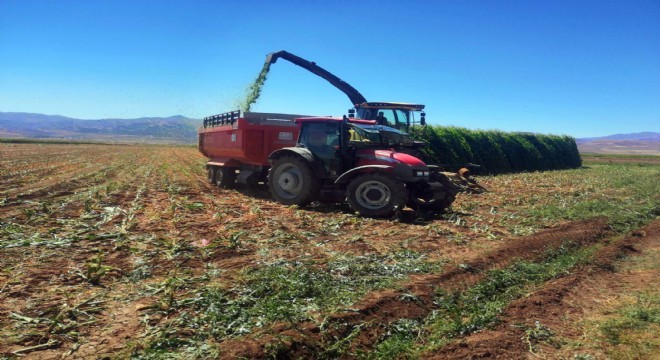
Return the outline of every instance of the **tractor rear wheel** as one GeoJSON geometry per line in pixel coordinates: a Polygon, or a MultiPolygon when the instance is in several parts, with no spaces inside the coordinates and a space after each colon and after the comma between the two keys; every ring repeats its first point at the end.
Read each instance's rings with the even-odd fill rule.
{"type": "Polygon", "coordinates": [[[349,183],[347,190],[347,195],[348,201],[351,207],[362,215],[372,217],[385,217],[393,215],[397,208],[401,208],[405,207],[408,195],[405,185],[399,180],[387,174],[381,173],[367,173],[358,176],[349,183]]]}
{"type": "Polygon", "coordinates": [[[223,188],[230,188],[235,184],[236,180],[236,175],[235,170],[236,169],[222,166],[217,168],[217,170],[215,173],[215,181],[217,186],[223,188]]]}
{"type": "Polygon", "coordinates": [[[270,170],[268,176],[268,184],[270,192],[275,200],[286,205],[295,205],[304,206],[315,200],[319,193],[320,187],[320,182],[313,172],[309,163],[300,158],[291,156],[284,156],[276,159],[270,170]]]}

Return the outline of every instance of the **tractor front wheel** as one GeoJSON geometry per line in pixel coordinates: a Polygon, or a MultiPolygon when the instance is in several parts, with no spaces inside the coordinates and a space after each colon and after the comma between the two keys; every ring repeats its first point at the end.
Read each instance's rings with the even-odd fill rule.
{"type": "Polygon", "coordinates": [[[367,173],[358,176],[349,183],[347,190],[347,195],[348,201],[351,207],[362,215],[372,217],[385,217],[393,215],[397,208],[404,208],[408,197],[407,190],[401,181],[387,174],[381,173],[367,173]]]}
{"type": "Polygon", "coordinates": [[[301,158],[290,156],[283,156],[275,161],[269,172],[268,179],[268,183],[269,189],[274,199],[283,204],[304,206],[311,202],[318,196],[320,188],[320,182],[311,169],[310,164],[301,158]]]}

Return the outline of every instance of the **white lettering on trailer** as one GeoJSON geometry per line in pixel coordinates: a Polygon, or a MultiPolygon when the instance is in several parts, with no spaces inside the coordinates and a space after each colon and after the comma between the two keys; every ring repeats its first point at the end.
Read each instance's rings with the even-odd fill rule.
{"type": "Polygon", "coordinates": [[[292,140],[293,138],[293,133],[291,132],[279,132],[278,137],[279,140],[292,140]]]}

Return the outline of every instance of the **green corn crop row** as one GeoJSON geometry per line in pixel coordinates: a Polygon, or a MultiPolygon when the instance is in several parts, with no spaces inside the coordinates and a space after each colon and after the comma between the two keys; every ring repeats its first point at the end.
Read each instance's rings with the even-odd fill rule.
{"type": "Polygon", "coordinates": [[[456,127],[427,126],[411,128],[412,135],[416,138],[428,142],[429,146],[422,150],[425,159],[431,163],[444,164],[448,169],[455,170],[468,163],[480,164],[483,173],[493,174],[513,172],[576,168],[581,166],[581,160],[574,137],[565,136],[523,133],[514,133],[491,130],[472,130],[456,127]]]}

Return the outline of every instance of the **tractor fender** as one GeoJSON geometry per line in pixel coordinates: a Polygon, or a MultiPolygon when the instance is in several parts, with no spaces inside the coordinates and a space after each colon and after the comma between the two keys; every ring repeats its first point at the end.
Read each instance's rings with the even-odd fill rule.
{"type": "Polygon", "coordinates": [[[299,158],[308,163],[310,167],[316,176],[320,178],[327,178],[328,176],[327,172],[323,166],[319,163],[309,149],[302,147],[287,147],[275,151],[269,155],[268,160],[271,164],[277,159],[283,156],[294,156],[299,158]]]}
{"type": "Polygon", "coordinates": [[[367,165],[363,166],[360,166],[352,169],[344,173],[338,178],[333,182],[338,185],[345,184],[347,183],[356,176],[362,173],[373,172],[385,172],[390,173],[394,170],[392,166],[384,165],[367,165]]]}
{"type": "Polygon", "coordinates": [[[310,163],[310,164],[314,162],[314,157],[310,150],[306,148],[298,147],[286,147],[288,148],[283,148],[275,151],[271,153],[268,157],[269,162],[273,163],[272,162],[276,159],[282,156],[287,155],[297,156],[306,161],[310,163]]]}

